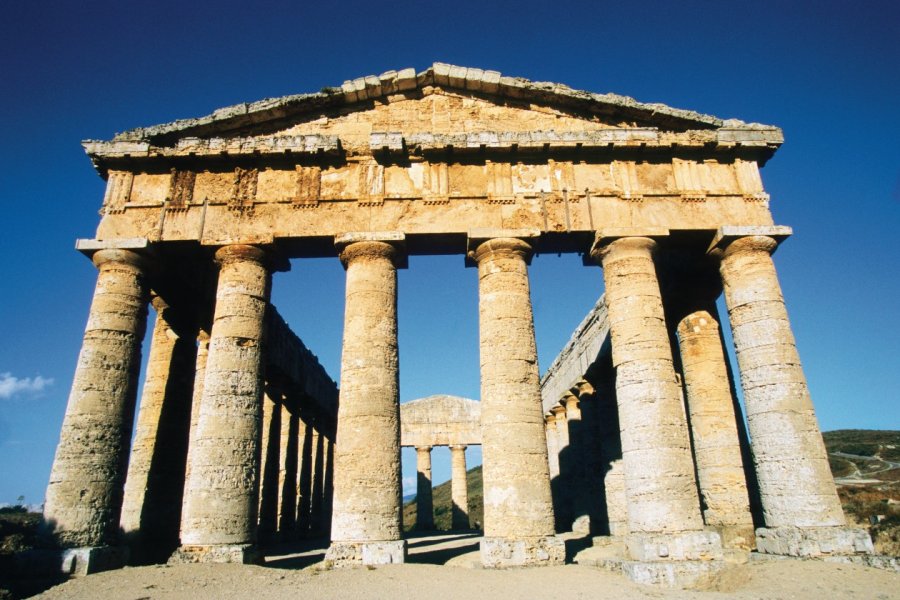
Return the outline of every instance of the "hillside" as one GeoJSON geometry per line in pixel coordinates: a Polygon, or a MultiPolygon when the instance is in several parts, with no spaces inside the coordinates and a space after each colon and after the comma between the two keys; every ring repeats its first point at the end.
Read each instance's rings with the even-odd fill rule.
{"type": "Polygon", "coordinates": [[[824,433],[823,437],[829,454],[830,464],[846,516],[852,522],[870,528],[876,549],[879,553],[900,556],[900,431],[860,430],[838,430],[824,433]]]}
{"type": "MultiPolygon", "coordinates": [[[[481,529],[483,521],[483,497],[482,466],[477,466],[467,471],[468,497],[468,503],[470,522],[473,528],[481,529]]],[[[451,530],[451,482],[448,481],[433,488],[434,523],[438,530],[451,530]]],[[[414,528],[417,514],[415,498],[403,505],[403,531],[410,531],[414,528]]]]}

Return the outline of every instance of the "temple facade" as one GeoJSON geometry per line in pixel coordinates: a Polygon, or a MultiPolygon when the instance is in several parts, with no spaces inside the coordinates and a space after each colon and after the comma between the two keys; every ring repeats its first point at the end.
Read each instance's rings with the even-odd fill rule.
{"type": "MultiPolygon", "coordinates": [[[[484,529],[480,556],[485,567],[562,564],[566,555],[560,529],[608,535],[622,542],[612,563],[639,582],[685,583],[720,569],[726,548],[805,556],[871,553],[867,532],[848,528],[837,497],[771,255],[792,230],[773,221],[759,171],[783,142],[780,129],[652,104],[438,63],[422,72],[406,69],[357,79],[323,91],[222,108],[205,117],[127,131],[107,141],[86,141],[83,146],[107,185],[96,234],[76,245],[98,268],[97,284],[47,493],[47,524],[71,569],[89,571],[120,564],[124,547],[145,561],[255,561],[262,542],[315,532],[331,535],[327,559],[334,565],[402,563],[399,374],[397,328],[397,272],[412,254],[458,254],[478,280],[481,385],[479,437],[445,441],[450,446],[483,445],[484,529]],[[289,269],[289,259],[329,256],[346,268],[346,303],[340,381],[337,387],[269,302],[273,272],[289,269]],[[538,371],[528,268],[535,252],[579,253],[587,265],[581,285],[594,285],[604,298],[585,323],[591,341],[570,347],[541,382],[538,371]],[[137,404],[141,344],[151,303],[157,313],[143,395],[137,404]],[[740,373],[733,378],[724,355],[721,330],[730,326],[740,373]],[[734,397],[738,381],[743,391],[748,432],[734,397]],[[729,326],[715,307],[724,292],[729,326]]],[[[430,470],[427,448],[443,442],[420,439],[422,477],[430,470]]]]}

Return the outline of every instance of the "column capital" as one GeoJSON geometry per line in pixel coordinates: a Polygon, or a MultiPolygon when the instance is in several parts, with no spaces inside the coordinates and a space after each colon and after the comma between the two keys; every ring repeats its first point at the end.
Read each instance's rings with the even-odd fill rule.
{"type": "Polygon", "coordinates": [[[271,271],[287,271],[291,268],[288,261],[281,258],[271,249],[254,245],[244,244],[230,244],[217,249],[214,256],[214,260],[220,267],[235,262],[251,262],[259,264],[271,271]]]}
{"type": "Polygon", "coordinates": [[[580,398],[584,396],[590,396],[597,392],[596,391],[595,387],[589,382],[585,380],[581,380],[574,385],[571,391],[580,398]]]}
{"type": "Polygon", "coordinates": [[[724,226],[718,229],[706,253],[720,257],[737,251],[756,250],[764,250],[770,254],[788,237],[792,234],[792,228],[785,226],[724,226]]]}
{"type": "MultiPolygon", "coordinates": [[[[566,407],[562,404],[557,404],[550,408],[550,410],[555,420],[559,420],[561,416],[564,417],[566,412],[566,407]]],[[[562,400],[559,402],[563,402],[562,400]]]]}
{"type": "Polygon", "coordinates": [[[434,446],[428,445],[424,445],[426,446],[415,446],[416,451],[419,452],[425,453],[426,452],[430,453],[432,451],[433,447],[434,446]]]}
{"type": "Polygon", "coordinates": [[[693,333],[699,333],[703,331],[718,331],[719,327],[718,322],[706,311],[701,310],[693,313],[685,317],[677,326],[677,331],[680,338],[686,334],[693,333]]]}
{"type": "Polygon", "coordinates": [[[576,408],[580,402],[580,400],[578,396],[570,391],[564,394],[562,400],[561,398],[560,403],[566,410],[570,404],[575,403],[576,408]]]}
{"type": "MultiPolygon", "coordinates": [[[[521,258],[526,264],[530,264],[531,258],[533,254],[533,248],[531,244],[520,238],[504,237],[490,239],[483,241],[474,242],[474,248],[467,251],[467,261],[472,265],[476,265],[486,258],[491,258],[499,256],[507,256],[505,257],[517,256],[521,258]]],[[[470,237],[470,248],[473,248],[473,241],[470,237]]]]}
{"type": "Polygon", "coordinates": [[[528,265],[534,250],[534,243],[540,236],[540,230],[522,229],[475,229],[468,232],[466,261],[468,266],[475,266],[485,257],[496,254],[520,255],[528,265]]]}
{"type": "Polygon", "coordinates": [[[602,264],[602,259],[614,249],[628,249],[653,252],[656,247],[656,239],[669,236],[669,230],[664,228],[612,228],[597,231],[589,253],[592,259],[598,264],[602,264]]]}
{"type": "Polygon", "coordinates": [[[102,269],[105,265],[114,264],[122,264],[130,266],[142,272],[147,272],[152,265],[150,258],[143,254],[128,249],[112,248],[97,250],[91,257],[92,262],[98,269],[102,269]]]}
{"type": "Polygon", "coordinates": [[[460,451],[460,450],[464,451],[467,449],[467,445],[463,444],[450,444],[448,448],[452,451],[460,451]]]}
{"type": "Polygon", "coordinates": [[[405,268],[407,264],[407,257],[405,249],[405,235],[401,232],[350,232],[335,237],[335,247],[341,261],[345,268],[352,262],[359,259],[386,258],[391,261],[395,268],[405,268]]]}

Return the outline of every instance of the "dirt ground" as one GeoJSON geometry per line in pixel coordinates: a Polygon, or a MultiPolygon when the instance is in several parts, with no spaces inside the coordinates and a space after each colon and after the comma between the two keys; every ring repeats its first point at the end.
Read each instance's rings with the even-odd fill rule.
{"type": "Polygon", "coordinates": [[[136,600],[179,599],[189,600],[208,599],[354,599],[387,598],[394,600],[433,598],[438,599],[534,599],[539,598],[644,599],[829,600],[835,598],[883,600],[900,599],[900,574],[854,565],[794,560],[766,560],[728,567],[707,590],[672,590],[637,585],[621,575],[578,564],[541,568],[497,570],[476,569],[478,537],[471,535],[418,536],[409,540],[409,563],[402,565],[325,571],[322,567],[323,546],[286,546],[268,558],[265,566],[224,565],[185,565],[130,568],[92,575],[59,585],[37,597],[44,599],[136,600]]]}

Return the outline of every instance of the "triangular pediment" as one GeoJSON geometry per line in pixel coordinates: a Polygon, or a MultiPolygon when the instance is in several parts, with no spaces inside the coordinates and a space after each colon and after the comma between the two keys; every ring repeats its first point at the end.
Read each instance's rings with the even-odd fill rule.
{"type": "Polygon", "coordinates": [[[107,158],[216,154],[273,153],[368,153],[381,149],[395,150],[412,146],[426,148],[533,148],[560,145],[592,147],[614,144],[718,144],[749,143],[776,148],[781,142],[781,132],[777,128],[714,117],[658,104],[645,104],[624,96],[577,91],[563,85],[502,76],[496,72],[437,63],[420,73],[407,69],[347,81],[340,87],[326,88],[316,93],[289,96],[222,108],[207,116],[125,131],[107,142],[85,141],[86,150],[98,167],[107,158]]]}

